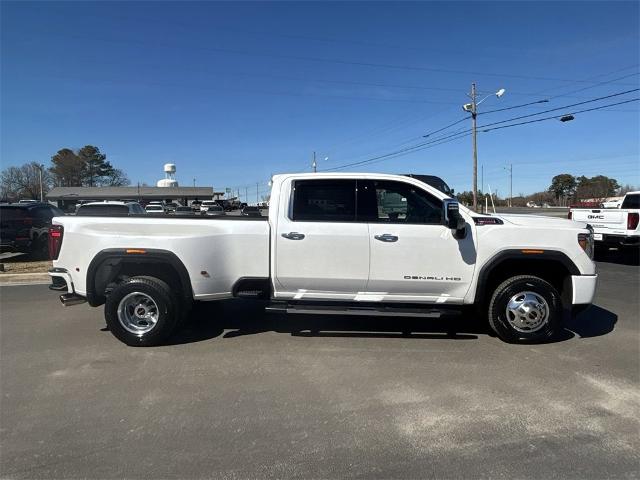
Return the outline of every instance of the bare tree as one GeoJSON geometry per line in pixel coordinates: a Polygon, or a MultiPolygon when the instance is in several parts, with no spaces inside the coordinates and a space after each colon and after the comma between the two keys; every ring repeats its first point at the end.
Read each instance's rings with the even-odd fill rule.
{"type": "Polygon", "coordinates": [[[125,173],[121,169],[113,168],[109,174],[105,178],[102,183],[103,185],[112,186],[127,186],[131,183],[129,179],[125,173]]]}
{"type": "Polygon", "coordinates": [[[31,162],[18,167],[14,166],[4,169],[0,175],[0,188],[2,197],[10,200],[25,199],[40,199],[40,178],[42,178],[42,192],[45,196],[52,184],[52,179],[48,170],[36,162],[31,162]]]}

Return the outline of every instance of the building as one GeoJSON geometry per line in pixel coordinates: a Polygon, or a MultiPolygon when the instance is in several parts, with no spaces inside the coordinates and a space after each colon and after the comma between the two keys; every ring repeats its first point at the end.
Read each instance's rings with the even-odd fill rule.
{"type": "Polygon", "coordinates": [[[47,193],[46,200],[57,203],[58,207],[66,211],[73,211],[77,203],[81,201],[102,201],[106,200],[119,201],[137,201],[144,204],[154,201],[177,202],[183,205],[188,205],[195,200],[218,200],[224,197],[225,192],[215,192],[213,187],[134,187],[55,187],[47,193]]]}

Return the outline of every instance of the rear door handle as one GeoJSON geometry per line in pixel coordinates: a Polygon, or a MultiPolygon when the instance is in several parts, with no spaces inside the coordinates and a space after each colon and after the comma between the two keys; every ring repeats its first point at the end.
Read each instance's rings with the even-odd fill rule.
{"type": "Polygon", "coordinates": [[[377,240],[384,242],[397,242],[399,237],[394,235],[388,234],[384,234],[382,235],[376,235],[373,237],[377,240]]]}
{"type": "Polygon", "coordinates": [[[301,240],[305,238],[305,235],[301,233],[295,232],[290,232],[288,233],[282,233],[282,237],[292,240],[301,240]]]}

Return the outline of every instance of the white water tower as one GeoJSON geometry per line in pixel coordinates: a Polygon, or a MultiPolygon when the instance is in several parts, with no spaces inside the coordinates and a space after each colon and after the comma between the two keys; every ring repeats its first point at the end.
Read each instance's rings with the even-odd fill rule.
{"type": "Polygon", "coordinates": [[[166,163],[163,168],[165,174],[165,178],[158,181],[157,183],[157,187],[177,187],[178,183],[175,177],[176,169],[176,165],[172,163],[166,163]]]}

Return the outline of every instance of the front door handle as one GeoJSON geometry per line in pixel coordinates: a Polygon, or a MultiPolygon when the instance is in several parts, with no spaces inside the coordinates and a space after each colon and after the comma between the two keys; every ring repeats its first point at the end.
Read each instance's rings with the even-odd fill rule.
{"type": "Polygon", "coordinates": [[[282,237],[292,240],[301,240],[305,238],[305,235],[301,233],[295,232],[291,232],[289,233],[282,233],[282,237]]]}
{"type": "Polygon", "coordinates": [[[373,237],[377,240],[384,242],[397,242],[399,237],[394,235],[388,234],[384,234],[382,235],[376,235],[373,237]]]}

